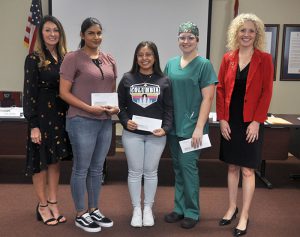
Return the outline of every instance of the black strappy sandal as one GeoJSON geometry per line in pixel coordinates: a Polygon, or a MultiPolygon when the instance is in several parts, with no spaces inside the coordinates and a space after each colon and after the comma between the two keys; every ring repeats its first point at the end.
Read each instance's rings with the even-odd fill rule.
{"type": "Polygon", "coordinates": [[[38,221],[42,221],[45,225],[50,226],[56,226],[58,224],[58,220],[54,219],[56,218],[51,218],[47,220],[44,221],[43,217],[42,219],[42,216],[39,211],[39,207],[48,207],[48,203],[47,205],[41,205],[39,202],[36,208],[36,216],[38,221]],[[57,222],[54,224],[50,224],[48,223],[52,222],[55,221],[57,222]]]}
{"type": "MultiPolygon", "coordinates": [[[[59,215],[56,219],[58,223],[66,223],[67,222],[66,218],[62,215],[59,215]],[[65,218],[64,219],[64,220],[61,219],[65,218]]],[[[57,201],[53,202],[49,201],[47,201],[47,203],[52,205],[56,205],[59,203],[57,201]]],[[[54,216],[53,213],[53,212],[50,207],[49,205],[49,208],[53,216],[54,216]]]]}

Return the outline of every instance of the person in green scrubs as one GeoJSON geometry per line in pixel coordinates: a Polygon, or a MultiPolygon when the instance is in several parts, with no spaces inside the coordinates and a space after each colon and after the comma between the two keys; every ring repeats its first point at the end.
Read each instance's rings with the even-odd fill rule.
{"type": "Polygon", "coordinates": [[[212,65],[209,60],[199,56],[197,49],[199,38],[199,31],[197,26],[191,22],[186,22],[179,25],[178,41],[179,47],[182,52],[182,56],[176,56],[168,61],[164,71],[171,81],[173,93],[174,113],[174,125],[172,130],[168,136],[168,143],[170,148],[175,176],[175,194],[174,207],[173,211],[165,216],[165,221],[169,223],[173,223],[181,221],[181,227],[188,229],[192,228],[196,225],[200,218],[199,197],[199,187],[198,162],[200,154],[200,150],[183,153],[179,145],[179,141],[192,138],[191,147],[198,147],[202,142],[203,134],[208,134],[208,126],[207,122],[213,99],[216,85],[218,81],[212,65]]]}

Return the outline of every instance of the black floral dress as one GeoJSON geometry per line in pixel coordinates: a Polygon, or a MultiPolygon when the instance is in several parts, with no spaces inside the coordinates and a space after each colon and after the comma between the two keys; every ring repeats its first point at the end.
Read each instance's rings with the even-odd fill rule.
{"type": "Polygon", "coordinates": [[[32,175],[41,171],[47,169],[48,164],[52,164],[56,163],[60,160],[67,159],[71,159],[72,156],[71,147],[67,133],[65,130],[65,118],[68,107],[66,103],[60,99],[58,95],[59,91],[59,73],[61,62],[61,58],[59,58],[57,62],[52,56],[48,50],[46,53],[46,66],[42,67],[38,65],[40,61],[39,56],[35,53],[30,54],[26,57],[25,64],[25,74],[23,100],[24,115],[28,122],[27,155],[25,175],[32,175]],[[31,129],[36,127],[40,128],[42,140],[40,145],[32,142],[30,137],[31,129]]]}

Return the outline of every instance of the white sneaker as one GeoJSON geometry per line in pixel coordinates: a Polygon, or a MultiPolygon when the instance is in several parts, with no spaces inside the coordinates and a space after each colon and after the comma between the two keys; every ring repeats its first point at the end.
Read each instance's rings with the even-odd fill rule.
{"type": "Polygon", "coordinates": [[[154,219],[151,207],[147,206],[145,206],[143,212],[143,226],[154,226],[154,219]]]}
{"type": "Polygon", "coordinates": [[[133,215],[131,221],[131,226],[136,227],[142,227],[142,212],[140,207],[135,207],[133,211],[133,215]]]}

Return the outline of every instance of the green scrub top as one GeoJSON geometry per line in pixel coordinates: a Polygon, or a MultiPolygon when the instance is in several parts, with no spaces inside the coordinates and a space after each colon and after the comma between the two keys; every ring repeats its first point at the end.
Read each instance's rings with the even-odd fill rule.
{"type": "MultiPolygon", "coordinates": [[[[174,120],[175,124],[170,134],[185,138],[191,138],[194,130],[196,126],[199,114],[200,105],[203,99],[201,89],[213,84],[217,84],[218,82],[215,72],[212,65],[209,60],[198,56],[191,61],[186,67],[182,68],[180,67],[181,56],[171,58],[167,63],[164,72],[169,78],[171,80],[174,106],[174,120]]],[[[203,133],[208,134],[208,123],[206,123],[203,133]]]]}

